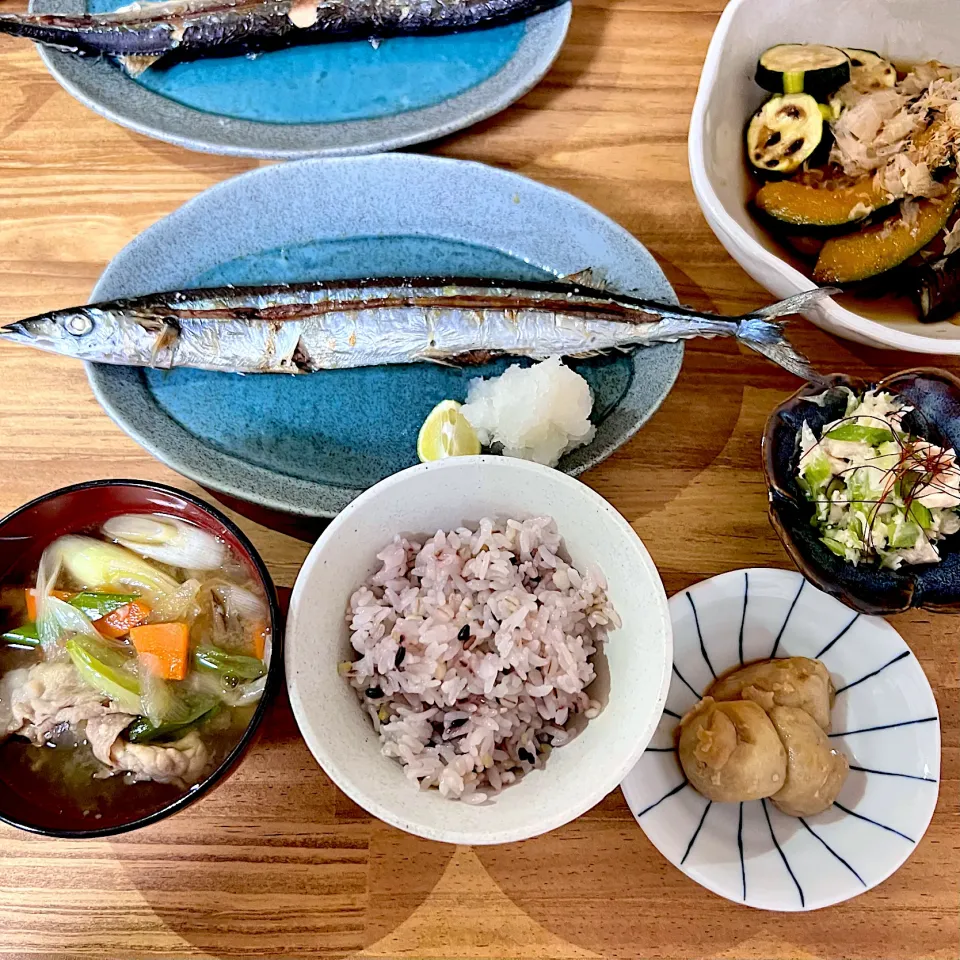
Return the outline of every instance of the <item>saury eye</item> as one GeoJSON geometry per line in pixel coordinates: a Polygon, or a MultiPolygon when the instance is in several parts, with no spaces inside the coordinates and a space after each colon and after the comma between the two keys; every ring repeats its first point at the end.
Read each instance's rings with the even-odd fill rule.
{"type": "Polygon", "coordinates": [[[66,330],[71,334],[79,337],[90,333],[93,329],[94,325],[93,321],[89,316],[77,314],[69,318],[65,324],[66,330]]]}

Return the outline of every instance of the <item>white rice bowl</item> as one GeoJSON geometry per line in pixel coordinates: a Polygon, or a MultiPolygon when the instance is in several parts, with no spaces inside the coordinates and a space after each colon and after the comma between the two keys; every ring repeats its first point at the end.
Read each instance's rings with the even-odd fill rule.
{"type": "Polygon", "coordinates": [[[348,618],[352,645],[360,659],[341,666],[379,734],[383,755],[399,760],[407,777],[425,787],[437,786],[444,797],[479,803],[545,763],[552,749],[569,741],[575,717],[596,718],[602,706],[585,692],[596,677],[593,658],[606,636],[606,627],[621,625],[606,595],[606,582],[598,568],[581,573],[560,556],[561,540],[554,520],[544,517],[503,523],[485,517],[477,527],[438,532],[421,542],[397,536],[377,556],[383,567],[351,596],[348,618]]]}
{"type": "MultiPolygon", "coordinates": [[[[430,839],[463,844],[491,844],[520,840],[546,832],[574,819],[615,789],[640,756],[657,727],[669,685],[672,643],[665,593],[655,567],[637,535],[615,509],[585,485],[557,471],[519,459],[481,455],[420,465],[388,478],[358,497],[328,526],[303,565],[292,594],[284,643],[287,682],[292,708],[307,745],[334,784],[365,809],[391,825],[430,839]],[[366,636],[377,641],[371,628],[350,631],[359,610],[383,604],[360,602],[348,621],[346,614],[359,587],[384,568],[383,549],[398,534],[409,541],[425,531],[477,530],[483,517],[529,521],[550,514],[562,539],[561,556],[573,560],[591,597],[601,581],[587,582],[601,569],[609,582],[606,592],[623,626],[596,622],[593,629],[560,632],[585,638],[579,651],[539,666],[551,679],[554,690],[535,689],[529,696],[544,707],[552,692],[555,716],[532,721],[534,739],[555,737],[554,727],[576,735],[530,765],[514,747],[521,741],[507,736],[499,767],[502,789],[497,792],[487,767],[469,790],[465,772],[462,796],[488,795],[484,802],[450,802],[460,784],[450,775],[445,797],[438,785],[417,790],[419,768],[401,762],[399,743],[409,746],[413,760],[430,747],[430,734],[396,730],[397,756],[384,756],[384,743],[368,710],[358,705],[358,690],[343,673],[368,656],[366,636]],[[601,656],[588,651],[609,630],[601,656]],[[576,676],[569,691],[563,691],[559,680],[576,676]],[[516,775],[514,783],[503,784],[503,771],[516,775]],[[567,724],[556,724],[567,706],[567,724]],[[598,675],[590,684],[589,662],[598,675]],[[357,638],[363,653],[350,643],[357,638]]],[[[390,650],[386,647],[362,668],[383,666],[371,675],[391,676],[390,650]]],[[[426,676],[443,657],[437,649],[418,664],[426,676]]],[[[432,760],[434,777],[452,763],[437,750],[443,769],[432,760]]],[[[482,751],[485,725],[477,722],[477,755],[482,751]]],[[[524,643],[504,653],[521,661],[524,643]]],[[[386,612],[368,611],[389,621],[393,603],[386,612]]],[[[462,755],[474,767],[472,748],[462,755]]],[[[603,618],[604,608],[588,603],[603,618]]],[[[377,713],[386,700],[377,697],[377,713]]]]}

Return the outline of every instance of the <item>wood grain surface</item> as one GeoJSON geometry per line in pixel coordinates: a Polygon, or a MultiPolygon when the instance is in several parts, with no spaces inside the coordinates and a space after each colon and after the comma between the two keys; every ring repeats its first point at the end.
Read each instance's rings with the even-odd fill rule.
{"type": "MultiPolygon", "coordinates": [[[[943,777],[937,816],[910,861],[886,883],[850,903],[808,915],[773,915],[728,903],[703,890],[666,862],[636,827],[619,791],[574,823],[539,839],[494,849],[453,848],[408,837],[370,818],[330,785],[299,737],[286,701],[273,705],[262,738],[236,774],[210,797],[169,821],[110,842],[55,842],[0,828],[0,958],[264,957],[477,958],[624,958],[759,960],[956,960],[960,858],[958,802],[958,620],[915,612],[893,621],[917,654],[936,692],[943,723],[943,777]]],[[[688,179],[685,140],[700,67],[723,0],[577,0],[571,32],[555,67],[535,90],[503,115],[430,147],[447,156],[483,160],[569,191],[618,220],[651,249],[686,304],[733,313],[770,300],[723,251],[698,211],[688,179]]],[[[0,39],[0,322],[83,301],[108,260],[136,234],[206,187],[255,166],[254,162],[195,154],[127,132],[85,110],[48,77],[31,45],[0,39]]],[[[619,453],[583,478],[627,516],[649,547],[670,592],[717,573],[749,565],[788,565],[768,522],[758,451],[761,428],[772,405],[797,386],[790,376],[726,342],[692,344],[676,388],[648,426],[619,453]]],[[[61,485],[101,477],[141,477],[196,489],[149,456],[112,424],[93,399],[80,364],[6,345],[0,351],[0,512],[61,485]]],[[[801,322],[793,335],[821,369],[872,377],[934,358],[897,356],[838,341],[801,322]]],[[[308,545],[241,519],[280,586],[291,586],[308,545]]]]}

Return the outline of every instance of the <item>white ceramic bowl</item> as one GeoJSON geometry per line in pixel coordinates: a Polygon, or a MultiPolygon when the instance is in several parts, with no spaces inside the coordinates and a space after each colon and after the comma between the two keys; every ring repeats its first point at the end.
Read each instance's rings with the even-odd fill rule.
{"type": "MultiPolygon", "coordinates": [[[[312,753],[335,784],[370,813],[401,829],[430,839],[463,844],[490,844],[517,841],[549,831],[581,815],[616,787],[640,756],[657,727],[670,683],[672,636],[666,596],[656,568],[638,536],[614,508],[584,484],[556,471],[520,460],[501,457],[469,457],[416,466],[388,478],[366,491],[333,520],[309,554],[293,589],[287,625],[285,662],[290,700],[301,731],[312,753]],[[603,652],[609,675],[609,693],[603,710],[573,741],[553,751],[545,767],[507,788],[489,804],[472,805],[442,798],[437,790],[419,790],[404,774],[399,763],[381,755],[377,736],[347,682],[337,673],[338,662],[353,659],[344,615],[352,592],[379,567],[375,554],[398,533],[427,534],[491,517],[523,519],[544,514],[554,517],[571,560],[579,566],[598,563],[609,581],[609,593],[624,626],[610,635],[603,652]]],[[[604,684],[606,672],[600,663],[598,683],[604,684]]]]}
{"type": "MultiPolygon", "coordinates": [[[[700,207],[718,239],[749,275],[780,299],[814,287],[813,281],[781,257],[776,244],[754,220],[744,204],[749,191],[748,176],[743,157],[743,132],[746,121],[767,95],[753,80],[757,57],[764,49],[781,42],[816,42],[876,50],[902,61],[919,61],[935,58],[948,63],[960,63],[960,24],[956,0],[731,0],[723,13],[709,47],[692,116],[688,145],[691,179],[700,207]]],[[[827,299],[805,313],[810,320],[836,335],[870,345],[916,352],[960,355],[960,326],[949,323],[922,325],[912,316],[878,322],[827,299]]]]}
{"type": "Polygon", "coordinates": [[[939,794],[940,736],[937,704],[921,666],[894,628],[881,618],[859,615],[790,571],[762,568],[727,572],[674,595],[670,601],[675,640],[673,681],[659,729],[648,750],[622,784],[627,802],[646,835],[667,859],[702,886],[735,902],[775,911],[810,911],[853,898],[887,879],[913,852],[931,821],[939,794]],[[689,786],[676,756],[675,735],[679,718],[693,706],[716,677],[743,663],[775,657],[803,656],[819,658],[830,672],[838,692],[832,711],[831,743],[848,757],[852,769],[833,807],[820,814],[800,819],[784,815],[769,802],[711,803],[689,786]]]}

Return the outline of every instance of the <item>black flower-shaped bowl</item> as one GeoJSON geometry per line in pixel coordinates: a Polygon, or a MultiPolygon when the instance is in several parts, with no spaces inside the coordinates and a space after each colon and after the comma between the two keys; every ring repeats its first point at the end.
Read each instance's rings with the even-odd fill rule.
{"type": "Polygon", "coordinates": [[[829,376],[826,399],[821,405],[808,399],[824,392],[824,386],[809,384],[779,405],[767,420],[762,447],[764,469],[769,491],[770,520],[792,560],[811,583],[865,614],[888,615],[919,606],[937,612],[960,613],[960,534],[948,538],[937,545],[942,558],[941,563],[905,567],[898,571],[884,569],[874,562],[862,562],[856,566],[833,554],[820,540],[817,529],[810,523],[815,510],[796,482],[800,430],[805,419],[818,437],[825,425],[845,414],[846,395],[841,386],[860,392],[876,387],[902,396],[915,410],[904,419],[904,428],[936,444],[960,450],[960,379],[942,369],[918,368],[898,373],[872,384],[842,375],[829,376]]]}

